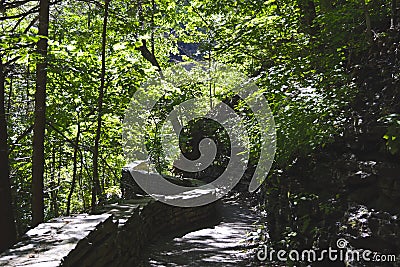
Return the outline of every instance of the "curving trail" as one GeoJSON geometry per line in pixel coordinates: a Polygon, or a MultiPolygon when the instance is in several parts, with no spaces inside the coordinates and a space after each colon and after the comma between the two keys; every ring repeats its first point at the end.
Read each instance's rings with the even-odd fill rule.
{"type": "Polygon", "coordinates": [[[189,233],[183,236],[168,240],[161,240],[149,246],[143,266],[254,266],[256,263],[252,251],[244,248],[246,236],[253,229],[253,224],[257,219],[256,213],[250,209],[248,203],[244,200],[231,199],[224,200],[220,208],[220,212],[222,219],[218,225],[189,233]]]}

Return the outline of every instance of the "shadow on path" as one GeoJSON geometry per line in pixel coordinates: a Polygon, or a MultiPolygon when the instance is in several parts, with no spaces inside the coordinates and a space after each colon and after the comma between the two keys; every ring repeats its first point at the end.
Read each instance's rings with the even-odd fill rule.
{"type": "Polygon", "coordinates": [[[221,222],[215,226],[191,232],[181,237],[167,240],[161,240],[149,246],[146,255],[147,255],[143,266],[251,266],[254,261],[253,256],[250,251],[245,249],[245,243],[246,235],[252,230],[253,224],[257,219],[256,213],[252,211],[246,201],[239,199],[226,199],[220,207],[221,222]]]}

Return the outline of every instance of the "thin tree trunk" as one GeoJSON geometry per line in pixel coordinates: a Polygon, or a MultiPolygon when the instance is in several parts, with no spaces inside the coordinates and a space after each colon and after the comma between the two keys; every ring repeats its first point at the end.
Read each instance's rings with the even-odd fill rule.
{"type": "Polygon", "coordinates": [[[70,211],[71,201],[75,188],[77,176],[77,168],[78,154],[78,150],[80,135],[80,127],[79,116],[78,119],[78,128],[76,137],[75,142],[73,158],[73,174],[71,186],[67,201],[67,216],[71,215],[70,214],[70,211]]]}
{"type": "MultiPolygon", "coordinates": [[[[84,156],[83,152],[81,152],[80,159],[81,162],[80,166],[78,182],[79,184],[79,188],[81,193],[81,197],[83,206],[83,210],[87,210],[89,205],[86,205],[85,188],[83,188],[83,180],[82,182],[83,176],[83,167],[84,169],[83,160],[83,156],[84,156]]],[[[90,176],[89,172],[88,174],[88,178],[90,176]]]]}
{"type": "MultiPolygon", "coordinates": [[[[161,75],[162,76],[163,76],[161,67],[155,55],[154,40],[154,33],[153,35],[154,29],[154,18],[152,17],[152,25],[151,24],[152,29],[151,40],[150,39],[151,45],[150,51],[147,46],[147,42],[145,39],[141,39],[142,45],[136,49],[140,51],[143,58],[150,62],[153,66],[157,67],[158,70],[161,75]]],[[[143,10],[141,1],[138,1],[138,8],[139,22],[141,26],[142,29],[145,29],[145,23],[143,14],[143,10]]],[[[156,6],[155,5],[154,1],[152,2],[153,6],[153,11],[152,16],[153,16],[154,11],[156,6]]]]}
{"type": "Polygon", "coordinates": [[[16,240],[16,231],[13,211],[12,202],[11,187],[9,171],[8,144],[8,137],[6,116],[5,109],[5,71],[3,67],[2,59],[0,57],[0,215],[0,252],[1,252],[10,247],[16,240]]]}
{"type": "Polygon", "coordinates": [[[83,210],[87,210],[86,200],[85,195],[85,189],[84,189],[82,180],[83,178],[83,167],[84,169],[83,159],[84,155],[82,151],[80,154],[80,169],[78,179],[79,189],[80,187],[79,193],[80,191],[83,206],[83,210]]]}
{"type": "Polygon", "coordinates": [[[55,146],[53,146],[52,151],[52,158],[51,177],[50,185],[51,191],[51,210],[52,214],[54,217],[58,217],[58,211],[57,213],[58,207],[57,209],[58,203],[57,198],[57,194],[56,187],[57,189],[56,180],[56,150],[55,146]]]}
{"type": "Polygon", "coordinates": [[[101,82],[99,92],[97,107],[97,125],[93,155],[93,173],[92,196],[92,211],[96,205],[96,198],[97,196],[101,198],[102,192],[100,184],[99,173],[99,168],[98,164],[99,160],[99,144],[101,133],[102,120],[102,116],[103,110],[102,110],[104,95],[105,83],[106,61],[106,52],[107,32],[108,14],[109,4],[110,0],[105,0],[104,16],[103,20],[102,43],[102,62],[100,82],[101,82]]]}
{"type": "Polygon", "coordinates": [[[391,29],[394,30],[397,26],[397,0],[392,0],[391,3],[391,29]]]}
{"type": "Polygon", "coordinates": [[[155,29],[154,16],[156,5],[154,0],[152,0],[152,6],[151,23],[151,52],[154,57],[155,57],[155,46],[154,33],[155,29]]]}
{"type": "Polygon", "coordinates": [[[365,20],[367,28],[366,29],[367,40],[371,45],[373,41],[373,34],[372,29],[370,16],[367,5],[366,4],[365,0],[361,0],[362,4],[362,7],[364,12],[365,20]]]}
{"type": "Polygon", "coordinates": [[[8,99],[7,112],[7,116],[9,116],[11,108],[12,102],[13,86],[13,77],[11,77],[9,91],[8,99]]]}
{"type": "MultiPolygon", "coordinates": [[[[61,182],[61,174],[63,166],[63,146],[61,145],[59,145],[58,158],[57,175],[57,187],[60,188],[61,182]]],[[[56,213],[59,214],[60,214],[59,210],[59,206],[58,202],[55,208],[56,208],[56,213]]]]}
{"type": "Polygon", "coordinates": [[[30,93],[29,95],[30,87],[30,70],[29,66],[30,64],[29,59],[28,61],[25,80],[26,84],[25,90],[26,92],[25,97],[26,95],[26,99],[24,99],[26,104],[25,107],[25,113],[28,114],[30,110],[30,103],[29,99],[30,93]]]}
{"type": "Polygon", "coordinates": [[[300,24],[304,32],[306,32],[310,34],[314,34],[313,24],[314,20],[316,17],[316,13],[315,4],[313,0],[298,0],[298,5],[301,11],[300,24]]]}
{"type": "MultiPolygon", "coordinates": [[[[36,66],[36,82],[35,105],[35,118],[34,127],[33,146],[32,169],[32,224],[35,226],[44,221],[44,194],[43,196],[44,181],[43,177],[44,171],[44,164],[45,160],[44,155],[44,145],[46,114],[46,94],[47,72],[47,38],[41,38],[37,45],[40,58],[36,66]]],[[[42,36],[48,36],[49,12],[49,0],[40,0],[39,23],[39,30],[38,34],[42,36]]]]}

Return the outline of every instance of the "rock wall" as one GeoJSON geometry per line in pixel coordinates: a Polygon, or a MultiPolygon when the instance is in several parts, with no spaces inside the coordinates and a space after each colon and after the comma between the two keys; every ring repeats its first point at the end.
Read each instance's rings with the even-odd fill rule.
{"type": "Polygon", "coordinates": [[[216,223],[218,221],[216,209],[217,203],[195,208],[182,208],[170,206],[153,200],[149,198],[143,198],[132,201],[126,201],[122,204],[114,204],[106,206],[99,215],[80,215],[55,219],[49,222],[41,224],[37,227],[27,232],[23,239],[12,248],[0,255],[0,266],[43,266],[47,267],[64,266],[137,266],[144,250],[149,242],[165,235],[177,235],[216,223]]]}
{"type": "MultiPolygon", "coordinates": [[[[140,198],[147,195],[135,181],[134,176],[145,176],[151,181],[157,179],[151,179],[159,174],[153,171],[147,161],[136,161],[126,166],[122,169],[122,173],[120,185],[123,199],[135,199],[140,198]]],[[[200,186],[205,184],[205,182],[196,179],[184,177],[178,177],[163,175],[164,179],[174,184],[186,187],[191,187],[200,186]]]]}

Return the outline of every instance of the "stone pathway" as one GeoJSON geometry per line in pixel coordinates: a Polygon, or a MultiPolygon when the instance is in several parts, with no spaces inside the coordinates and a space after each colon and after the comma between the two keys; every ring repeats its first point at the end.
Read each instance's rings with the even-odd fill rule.
{"type": "Polygon", "coordinates": [[[143,266],[254,266],[255,262],[253,253],[249,250],[245,249],[245,240],[248,233],[253,230],[253,224],[257,219],[256,214],[250,210],[249,205],[243,200],[228,199],[223,201],[220,209],[222,220],[218,225],[189,233],[181,237],[168,240],[161,240],[148,247],[147,256],[143,266]]]}
{"type": "Polygon", "coordinates": [[[62,259],[68,255],[73,258],[75,254],[80,254],[85,252],[85,240],[92,242],[102,236],[102,232],[106,232],[116,226],[112,223],[112,218],[111,214],[92,215],[82,214],[76,216],[57,218],[45,223],[41,224],[37,227],[28,231],[24,236],[24,238],[11,249],[0,256],[0,266],[11,267],[27,266],[34,267],[57,267],[61,265],[62,259]]]}

